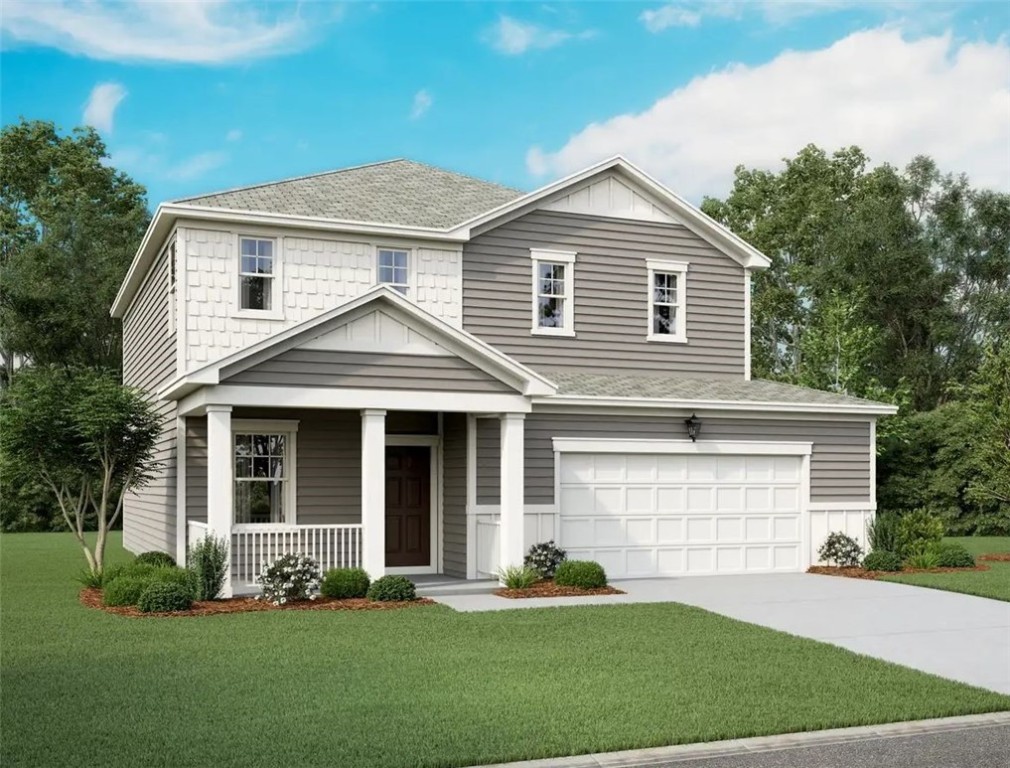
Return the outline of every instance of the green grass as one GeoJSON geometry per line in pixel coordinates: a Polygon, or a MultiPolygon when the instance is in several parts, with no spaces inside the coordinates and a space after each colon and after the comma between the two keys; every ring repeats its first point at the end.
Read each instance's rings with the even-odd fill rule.
{"type": "MultiPolygon", "coordinates": [[[[989,571],[967,571],[959,573],[941,573],[899,574],[883,577],[884,580],[924,587],[969,594],[1010,602],[1010,562],[988,562],[989,571]]],[[[962,544],[976,557],[982,554],[1010,552],[1010,537],[949,537],[943,541],[962,544]]]]}
{"type": "MultiPolygon", "coordinates": [[[[1010,709],[1010,698],[677,604],[563,608],[462,615],[440,606],[385,612],[283,612],[168,619],[119,617],[81,607],[72,578],[83,561],[69,538],[61,534],[19,534],[0,537],[0,732],[0,765],[11,766],[217,766],[450,766],[1010,709]]],[[[116,543],[111,559],[127,557],[116,543]]]]}

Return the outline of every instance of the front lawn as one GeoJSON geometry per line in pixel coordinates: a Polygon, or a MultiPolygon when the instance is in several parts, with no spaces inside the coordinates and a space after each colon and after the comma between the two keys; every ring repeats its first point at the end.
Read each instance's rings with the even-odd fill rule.
{"type": "MultiPolygon", "coordinates": [[[[677,604],[583,607],[458,614],[440,605],[393,612],[266,612],[187,618],[125,618],[82,607],[71,577],[84,561],[69,537],[61,534],[21,534],[0,536],[0,678],[0,764],[7,766],[242,766],[452,766],[1010,709],[1010,698],[677,604]]],[[[126,559],[117,543],[111,559],[126,559]]]]}
{"type": "MultiPolygon", "coordinates": [[[[942,573],[897,574],[884,577],[884,580],[975,595],[999,600],[1010,601],[1010,562],[989,562],[979,561],[979,564],[989,565],[989,570],[942,573]]],[[[943,541],[964,545],[977,559],[979,555],[1010,552],[1010,537],[950,537],[943,541]]]]}

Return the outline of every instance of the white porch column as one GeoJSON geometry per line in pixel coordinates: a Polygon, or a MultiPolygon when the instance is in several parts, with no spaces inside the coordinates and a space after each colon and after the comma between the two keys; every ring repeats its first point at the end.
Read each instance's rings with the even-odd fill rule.
{"type": "Polygon", "coordinates": [[[362,428],[361,466],[362,470],[361,495],[362,549],[362,566],[373,581],[385,574],[385,411],[368,409],[361,412],[362,428]]]}
{"type": "Polygon", "coordinates": [[[233,444],[231,422],[232,406],[207,405],[207,450],[208,454],[207,521],[210,535],[224,539],[228,545],[228,566],[221,595],[225,597],[232,596],[231,574],[233,538],[232,534],[233,518],[233,444]]]}
{"type": "Polygon", "coordinates": [[[525,553],[524,536],[524,413],[505,413],[500,418],[500,487],[499,568],[522,565],[525,553]]]}

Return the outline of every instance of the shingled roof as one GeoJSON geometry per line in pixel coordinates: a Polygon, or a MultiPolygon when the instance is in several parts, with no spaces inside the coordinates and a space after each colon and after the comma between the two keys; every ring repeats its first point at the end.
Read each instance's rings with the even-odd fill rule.
{"type": "Polygon", "coordinates": [[[864,399],[767,380],[721,379],[695,379],[672,376],[659,376],[583,373],[575,370],[542,371],[545,376],[558,386],[557,397],[572,396],[607,398],[769,403],[790,403],[831,406],[880,406],[889,410],[890,406],[864,399]]]}
{"type": "Polygon", "coordinates": [[[326,219],[438,229],[450,228],[515,199],[524,194],[518,190],[404,159],[393,160],[172,201],[178,204],[267,213],[317,217],[326,219]]]}

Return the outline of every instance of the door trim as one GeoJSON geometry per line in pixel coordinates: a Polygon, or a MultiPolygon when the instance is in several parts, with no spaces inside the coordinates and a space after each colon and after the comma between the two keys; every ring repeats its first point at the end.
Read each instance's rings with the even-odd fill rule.
{"type": "Polygon", "coordinates": [[[441,482],[442,444],[441,435],[386,434],[385,447],[404,446],[429,447],[430,522],[429,565],[423,566],[385,567],[385,573],[395,575],[418,574],[437,574],[442,572],[442,561],[443,555],[441,543],[442,515],[442,493],[441,482]]]}

